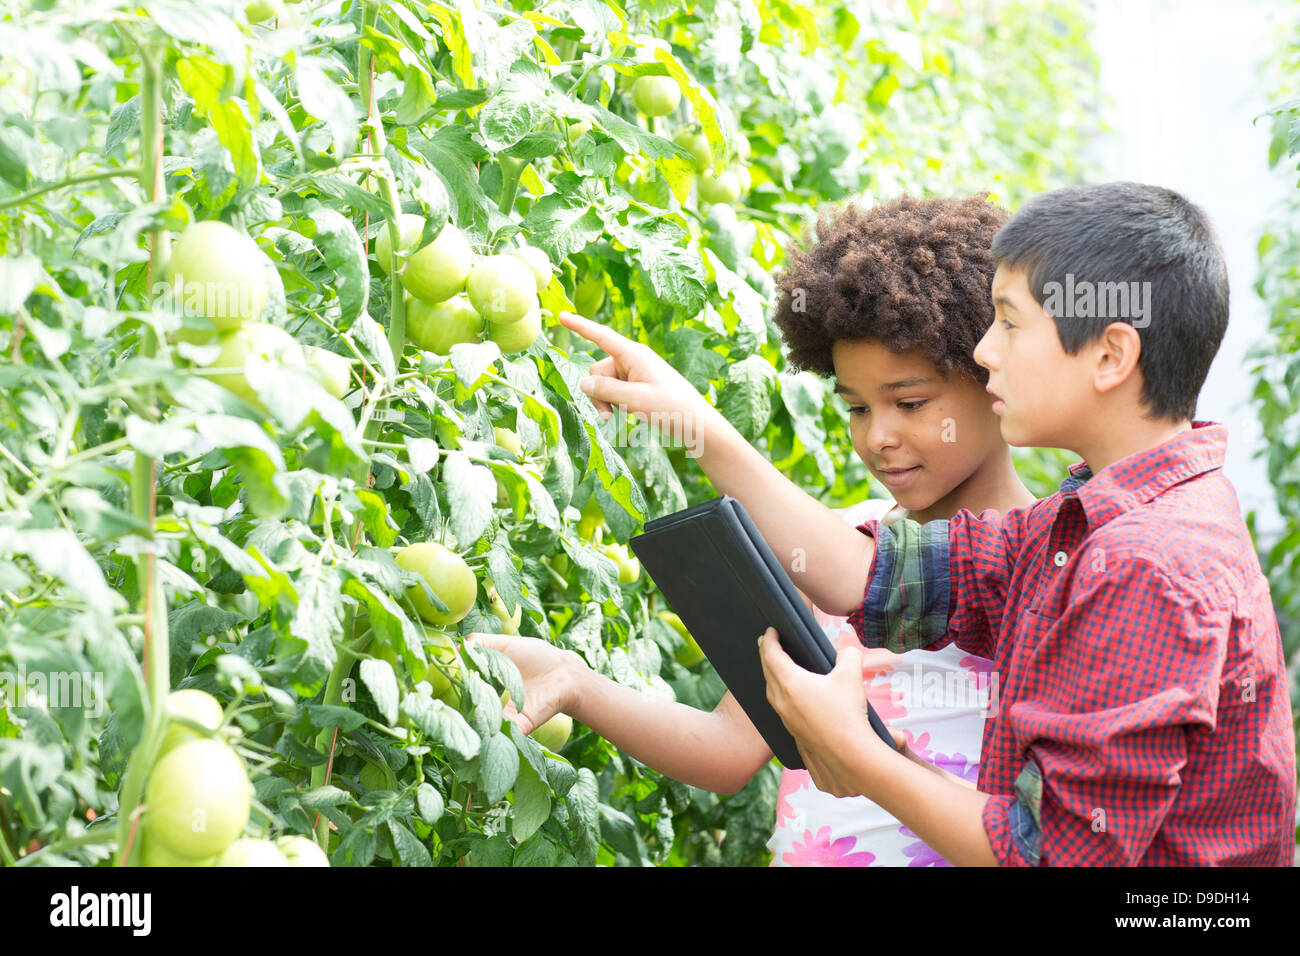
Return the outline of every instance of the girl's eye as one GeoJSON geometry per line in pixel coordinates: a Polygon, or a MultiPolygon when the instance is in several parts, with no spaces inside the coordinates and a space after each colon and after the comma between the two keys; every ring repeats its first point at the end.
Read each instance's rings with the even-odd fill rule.
{"type": "Polygon", "coordinates": [[[1005,328],[1008,330],[1015,328],[1014,324],[1004,318],[1001,320],[1005,328]]]}

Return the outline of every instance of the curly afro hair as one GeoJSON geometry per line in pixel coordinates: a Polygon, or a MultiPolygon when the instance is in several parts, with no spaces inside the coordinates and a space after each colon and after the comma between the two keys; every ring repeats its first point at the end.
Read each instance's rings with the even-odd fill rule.
{"type": "Polygon", "coordinates": [[[945,375],[954,370],[986,385],[988,371],[975,363],[972,352],[992,322],[991,283],[996,266],[991,251],[992,239],[1009,214],[986,200],[984,193],[967,198],[919,198],[906,195],[865,210],[852,204],[823,208],[816,219],[817,244],[809,248],[808,230],[789,248],[787,265],[774,275],[778,290],[774,322],[782,333],[793,367],[833,377],[832,346],[837,339],[877,339],[895,353],[917,348],[945,375]]]}

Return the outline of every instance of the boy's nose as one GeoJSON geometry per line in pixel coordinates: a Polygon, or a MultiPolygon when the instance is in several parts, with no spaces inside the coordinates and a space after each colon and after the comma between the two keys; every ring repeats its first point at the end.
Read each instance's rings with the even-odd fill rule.
{"type": "Polygon", "coordinates": [[[993,367],[993,357],[990,345],[990,337],[993,331],[993,327],[991,325],[974,349],[973,357],[977,364],[992,371],[993,367]]]}

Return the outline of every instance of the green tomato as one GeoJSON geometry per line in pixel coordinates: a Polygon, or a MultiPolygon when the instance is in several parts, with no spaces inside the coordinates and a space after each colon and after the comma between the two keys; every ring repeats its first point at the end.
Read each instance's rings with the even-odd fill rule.
{"type": "Polygon", "coordinates": [[[290,863],[276,845],[269,840],[242,838],[231,844],[221,855],[217,863],[218,867],[288,867],[290,863]]]}
{"type": "Polygon", "coordinates": [[[197,859],[193,859],[175,854],[149,832],[148,826],[140,830],[141,844],[140,864],[145,867],[208,867],[217,865],[218,856],[213,855],[197,859]]]}
{"type": "Polygon", "coordinates": [[[686,644],[675,653],[675,660],[684,667],[691,667],[703,660],[705,656],[698,644],[675,612],[665,610],[658,613],[658,617],[670,625],[684,640],[686,644]]]}
{"type": "Polygon", "coordinates": [[[737,131],[733,145],[733,149],[736,156],[742,164],[748,163],[751,153],[751,144],[745,133],[737,131]]]}
{"type": "Polygon", "coordinates": [[[535,307],[522,320],[504,325],[489,322],[488,329],[489,338],[498,345],[503,354],[514,354],[525,350],[541,335],[542,321],[540,309],[535,307]]]}
{"type": "Polygon", "coordinates": [[[271,18],[285,16],[288,12],[279,0],[254,0],[246,5],[245,12],[249,23],[259,23],[271,18]]]}
{"type": "Polygon", "coordinates": [[[570,143],[575,143],[578,139],[592,128],[592,124],[587,119],[582,119],[567,126],[566,134],[570,143]]]}
{"type": "Polygon", "coordinates": [[[631,555],[626,546],[615,542],[600,545],[599,550],[617,564],[620,583],[633,583],[638,579],[640,570],[639,561],[631,555]]]}
{"type": "Polygon", "coordinates": [[[402,549],[396,556],[396,562],[402,569],[418,573],[431,589],[447,607],[448,611],[439,611],[429,600],[421,587],[413,586],[406,593],[422,619],[430,623],[441,626],[451,626],[463,619],[474,605],[477,592],[477,580],[473,572],[459,555],[436,542],[419,542],[402,549]]]}
{"type": "Polygon", "coordinates": [[[387,643],[373,642],[368,650],[374,657],[386,661],[393,669],[395,673],[400,673],[404,670],[408,671],[413,682],[418,682],[426,679],[428,668],[427,662],[416,659],[412,659],[408,666],[405,656],[400,654],[387,643]]]}
{"type": "Polygon", "coordinates": [[[219,740],[197,739],[180,744],[157,761],[151,771],[145,797],[150,832],[173,853],[187,858],[198,859],[220,853],[240,836],[250,817],[250,783],[241,760],[231,748],[219,740]]]}
{"type": "Polygon", "coordinates": [[[191,314],[205,316],[220,331],[232,331],[262,316],[269,290],[266,272],[266,257],[251,238],[223,222],[210,220],[186,226],[173,245],[165,276],[174,296],[174,307],[191,314]]]}
{"type": "Polygon", "coordinates": [[[533,274],[536,282],[536,287],[539,294],[548,287],[552,279],[552,265],[550,259],[544,251],[532,246],[526,245],[510,253],[525,263],[533,274]]]}
{"type": "Polygon", "coordinates": [[[444,302],[433,304],[417,298],[407,299],[406,330],[408,339],[419,347],[444,355],[449,354],[454,344],[476,342],[485,325],[484,320],[464,295],[458,295],[444,302]]]}
{"type": "Polygon", "coordinates": [[[504,601],[500,597],[494,586],[488,585],[487,593],[491,610],[501,623],[502,627],[502,633],[510,635],[517,635],[522,618],[522,603],[518,604],[513,615],[507,613],[504,601]]]}
{"type": "Polygon", "coordinates": [[[315,841],[300,835],[288,835],[279,837],[274,844],[287,861],[289,866],[296,867],[330,867],[328,858],[315,841]]]}
{"type": "Polygon", "coordinates": [[[347,394],[351,383],[351,362],[346,357],[319,347],[311,346],[303,346],[303,352],[308,369],[327,392],[336,398],[341,399],[347,394]]]}
{"type": "Polygon", "coordinates": [[[668,115],[676,109],[681,99],[681,91],[676,80],[669,76],[648,75],[637,78],[632,87],[632,98],[637,110],[650,117],[668,115]]]}
{"type": "MultiPolygon", "coordinates": [[[[399,256],[404,256],[410,252],[421,237],[425,221],[423,217],[417,214],[402,213],[397,216],[400,246],[398,250],[399,256]]],[[[392,248],[389,228],[386,223],[375,236],[375,251],[377,262],[381,271],[386,274],[388,273],[392,248]]]]}
{"type": "Polygon", "coordinates": [[[243,368],[247,359],[257,356],[287,365],[304,366],[306,360],[301,348],[291,335],[279,327],[263,323],[250,323],[220,338],[221,351],[213,367],[236,370],[211,376],[212,381],[223,386],[253,406],[265,411],[264,407],[254,391],[248,383],[243,368]]]}
{"type": "Polygon", "coordinates": [[[455,645],[450,637],[440,634],[431,635],[424,643],[425,650],[431,659],[425,679],[429,682],[434,696],[454,708],[460,708],[460,695],[457,683],[464,681],[464,670],[455,649],[455,645]],[[443,671],[450,671],[450,677],[443,671]]]}
{"type": "Polygon", "coordinates": [[[747,194],[752,186],[752,177],[750,167],[743,165],[738,167],[735,171],[740,189],[742,194],[747,194]]]}
{"type": "Polygon", "coordinates": [[[515,431],[500,427],[494,426],[494,439],[496,444],[512,453],[516,459],[522,458],[523,450],[519,436],[515,431]]]}
{"type": "MultiPolygon", "coordinates": [[[[223,721],[223,709],[221,704],[208,693],[195,689],[185,689],[171,692],[166,699],[165,708],[168,717],[185,717],[213,731],[219,730],[223,721]]],[[[159,758],[184,742],[200,739],[209,739],[180,724],[172,724],[167,728],[158,754],[159,758]]]]}
{"type": "Polygon", "coordinates": [[[697,181],[697,191],[702,202],[709,203],[730,203],[738,199],[741,193],[740,182],[736,174],[730,170],[726,170],[716,176],[711,172],[701,173],[697,181]]]}
{"type": "Polygon", "coordinates": [[[578,529],[580,536],[589,541],[593,540],[597,531],[604,523],[604,515],[596,496],[592,493],[582,507],[578,529]]]}
{"type": "Polygon", "coordinates": [[[539,306],[536,280],[530,267],[513,255],[500,254],[485,257],[473,265],[466,281],[466,289],[471,303],[479,314],[492,323],[502,325],[518,322],[539,306]]]}
{"type": "Polygon", "coordinates": [[[403,286],[417,298],[432,302],[445,301],[464,289],[474,261],[473,252],[465,235],[453,224],[447,223],[432,242],[409,255],[403,275],[403,286]]]}
{"type": "Polygon", "coordinates": [[[605,285],[603,276],[596,274],[588,274],[576,284],[573,301],[576,312],[586,318],[593,318],[604,302],[606,295],[605,285]]]}
{"type": "Polygon", "coordinates": [[[674,138],[674,142],[681,146],[693,155],[696,171],[704,171],[710,168],[713,164],[711,148],[706,135],[702,132],[693,132],[688,129],[682,129],[674,138]]]}
{"type": "Polygon", "coordinates": [[[571,717],[562,713],[558,713],[532,731],[531,735],[537,742],[550,751],[558,753],[567,741],[572,731],[573,722],[571,717]]]}

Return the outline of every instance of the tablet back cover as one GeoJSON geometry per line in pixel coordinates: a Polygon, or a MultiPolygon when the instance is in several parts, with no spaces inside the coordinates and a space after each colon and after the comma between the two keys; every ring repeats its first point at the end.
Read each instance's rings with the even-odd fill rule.
{"type": "Polygon", "coordinates": [[[834,664],[834,649],[800,599],[796,609],[754,544],[736,511],[740,504],[728,495],[647,523],[644,532],[629,539],[632,549],[775,754],[787,768],[799,769],[804,766],[793,739],[768,701],[756,641],[769,625],[776,627],[786,651],[802,668],[826,674],[834,664]]]}

